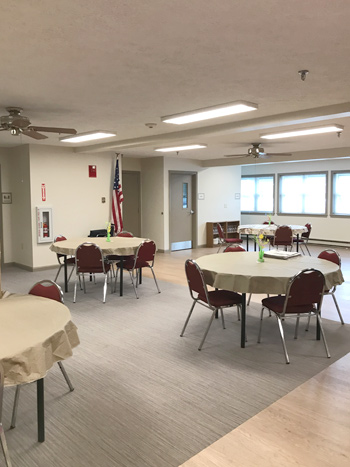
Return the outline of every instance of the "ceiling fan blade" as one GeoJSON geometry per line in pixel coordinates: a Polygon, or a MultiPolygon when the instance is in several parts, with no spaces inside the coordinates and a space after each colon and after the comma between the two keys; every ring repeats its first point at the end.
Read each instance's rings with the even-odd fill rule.
{"type": "Polygon", "coordinates": [[[78,132],[74,129],[70,128],[63,128],[49,127],[31,126],[27,128],[35,131],[44,132],[62,133],[65,134],[75,134],[78,132]]]}
{"type": "Polygon", "coordinates": [[[271,154],[263,153],[259,153],[258,157],[256,158],[268,158],[272,155],[271,154]]]}
{"type": "Polygon", "coordinates": [[[20,132],[27,136],[31,137],[38,140],[45,139],[49,138],[47,136],[37,132],[32,128],[30,127],[28,128],[23,130],[20,132]]]}
{"type": "Polygon", "coordinates": [[[269,157],[270,156],[279,156],[277,157],[284,156],[288,156],[286,157],[292,156],[292,153],[267,153],[269,157]]]}

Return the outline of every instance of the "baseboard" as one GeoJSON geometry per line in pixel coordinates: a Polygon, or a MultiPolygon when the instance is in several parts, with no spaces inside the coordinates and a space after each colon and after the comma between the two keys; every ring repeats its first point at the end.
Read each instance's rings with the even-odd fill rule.
{"type": "Polygon", "coordinates": [[[4,266],[6,267],[10,266],[14,266],[31,272],[35,272],[48,270],[52,269],[56,267],[56,264],[48,266],[38,267],[34,267],[21,264],[21,263],[12,262],[10,263],[5,263],[4,266]]]}
{"type": "Polygon", "coordinates": [[[316,245],[336,246],[339,247],[350,248],[350,242],[333,240],[322,239],[318,239],[312,238],[314,239],[309,239],[309,244],[316,245]]]}

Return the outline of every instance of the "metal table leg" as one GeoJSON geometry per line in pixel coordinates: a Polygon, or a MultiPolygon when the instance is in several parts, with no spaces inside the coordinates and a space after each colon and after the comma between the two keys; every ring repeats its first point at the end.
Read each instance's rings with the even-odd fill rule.
{"type": "Polygon", "coordinates": [[[298,253],[299,249],[299,234],[297,234],[296,237],[297,240],[296,245],[296,250],[298,253]]]}
{"type": "Polygon", "coordinates": [[[67,255],[64,255],[64,276],[65,290],[66,294],[68,291],[68,282],[67,259],[67,255]]]}
{"type": "Polygon", "coordinates": [[[120,259],[120,296],[123,296],[123,271],[124,257],[121,256],[120,259]]]}
{"type": "Polygon", "coordinates": [[[44,442],[45,440],[45,426],[44,403],[44,379],[42,378],[38,380],[37,381],[37,412],[38,434],[38,442],[44,442]]]}
{"type": "Polygon", "coordinates": [[[241,348],[245,348],[246,334],[246,293],[242,293],[242,297],[241,316],[241,348]]]}

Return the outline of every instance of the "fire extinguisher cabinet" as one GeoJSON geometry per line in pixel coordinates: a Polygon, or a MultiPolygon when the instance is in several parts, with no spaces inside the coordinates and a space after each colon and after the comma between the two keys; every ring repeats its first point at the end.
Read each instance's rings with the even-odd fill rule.
{"type": "Polygon", "coordinates": [[[46,208],[37,207],[37,242],[40,243],[53,242],[53,234],[52,213],[52,208],[46,208]]]}

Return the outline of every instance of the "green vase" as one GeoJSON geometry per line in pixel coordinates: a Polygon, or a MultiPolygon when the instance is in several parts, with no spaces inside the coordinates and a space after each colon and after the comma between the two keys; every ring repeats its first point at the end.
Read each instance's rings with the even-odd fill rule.
{"type": "Polygon", "coordinates": [[[110,239],[110,234],[108,231],[107,236],[107,237],[106,241],[108,242],[112,241],[110,239]]]}
{"type": "Polygon", "coordinates": [[[258,261],[259,262],[264,262],[264,250],[261,248],[259,248],[258,261]]]}

